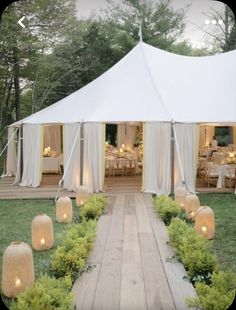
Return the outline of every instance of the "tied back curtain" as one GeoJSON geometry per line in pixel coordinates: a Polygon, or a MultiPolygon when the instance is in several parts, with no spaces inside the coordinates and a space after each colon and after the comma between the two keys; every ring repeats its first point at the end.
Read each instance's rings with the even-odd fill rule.
{"type": "Polygon", "coordinates": [[[121,144],[125,144],[126,147],[131,149],[133,148],[136,136],[137,125],[122,124],[118,124],[117,129],[117,147],[119,148],[123,145],[121,144]]]}
{"type": "Polygon", "coordinates": [[[40,125],[28,124],[24,124],[23,127],[23,170],[22,179],[20,185],[21,186],[35,187],[39,186],[41,181],[42,175],[42,169],[43,147],[43,127],[40,125]]]}
{"type": "MultiPolygon", "coordinates": [[[[197,124],[174,124],[174,128],[176,137],[176,142],[178,143],[179,149],[180,158],[182,165],[183,172],[187,188],[189,192],[195,193],[196,168],[197,164],[197,157],[196,155],[198,150],[197,147],[197,124]]],[[[175,142],[175,186],[181,186],[181,178],[180,167],[177,153],[176,144],[175,142]]]]}
{"type": "Polygon", "coordinates": [[[96,192],[103,191],[104,181],[104,173],[105,151],[105,125],[100,123],[84,123],[84,162],[83,179],[83,183],[87,188],[89,192],[96,192]]]}
{"type": "Polygon", "coordinates": [[[80,140],[81,134],[80,128],[81,124],[79,123],[75,123],[77,124],[68,124],[64,125],[63,130],[63,136],[64,168],[64,188],[69,190],[72,191],[77,191],[77,190],[80,185],[80,140]],[[72,155],[71,152],[74,142],[75,142],[75,144],[74,149],[72,153],[72,155]],[[76,142],[75,139],[78,131],[79,129],[79,133],[77,137],[76,142]],[[68,167],[67,165],[68,161],[69,162],[68,167]],[[67,166],[67,170],[65,170],[65,169],[67,166]],[[70,157],[70,153],[71,155],[71,159],[70,157]]]}
{"type": "Polygon", "coordinates": [[[143,138],[144,142],[143,174],[143,192],[149,192],[154,193],[158,195],[165,194],[170,194],[171,186],[171,168],[170,147],[171,127],[171,123],[165,123],[157,122],[149,123],[149,122],[144,124],[143,138]]]}
{"type": "Polygon", "coordinates": [[[5,176],[15,176],[16,174],[17,167],[16,150],[15,135],[12,139],[13,133],[14,135],[15,128],[11,126],[12,127],[8,127],[8,141],[10,141],[7,148],[7,159],[6,172],[5,176]]]}
{"type": "Polygon", "coordinates": [[[59,125],[47,125],[45,126],[44,127],[44,148],[49,147],[51,147],[51,150],[55,150],[58,155],[61,154],[61,126],[59,125]]]}

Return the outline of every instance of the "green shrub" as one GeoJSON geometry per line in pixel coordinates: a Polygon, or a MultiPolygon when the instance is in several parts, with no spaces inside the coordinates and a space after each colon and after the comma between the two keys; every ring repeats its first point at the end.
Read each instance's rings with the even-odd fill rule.
{"type": "Polygon", "coordinates": [[[58,278],[66,276],[70,276],[73,281],[82,272],[85,267],[88,254],[90,248],[95,236],[96,225],[96,221],[90,221],[84,221],[79,224],[71,225],[63,236],[63,240],[62,245],[58,246],[52,258],[51,265],[51,271],[54,276],[58,278]]]}
{"type": "Polygon", "coordinates": [[[172,218],[177,216],[181,213],[181,209],[179,205],[173,200],[169,197],[164,195],[160,195],[162,196],[156,197],[154,199],[154,205],[155,209],[158,214],[162,219],[166,225],[169,225],[171,221],[172,218]]]}
{"type": "Polygon", "coordinates": [[[194,228],[190,226],[182,220],[178,218],[174,218],[168,228],[169,236],[171,244],[173,245],[180,260],[184,265],[190,279],[193,283],[198,280],[199,281],[204,281],[210,284],[211,273],[216,269],[217,265],[217,261],[215,257],[210,250],[211,245],[209,241],[200,236],[196,234],[194,228]]]}
{"type": "Polygon", "coordinates": [[[198,295],[198,298],[187,298],[186,301],[189,306],[200,309],[209,310],[227,310],[232,303],[235,296],[236,286],[236,274],[230,271],[225,272],[223,271],[219,271],[217,272],[213,272],[212,277],[212,282],[209,286],[203,283],[196,283],[196,291],[198,295]]]}
{"type": "Polygon", "coordinates": [[[91,220],[97,219],[103,214],[105,207],[106,203],[106,199],[104,195],[102,194],[92,194],[81,209],[80,214],[82,219],[88,220],[93,219],[91,220]]]}
{"type": "Polygon", "coordinates": [[[18,295],[17,299],[11,304],[10,309],[13,310],[52,310],[56,309],[61,310],[65,310],[72,309],[73,297],[70,291],[72,286],[70,278],[59,279],[51,278],[47,276],[43,276],[35,282],[33,287],[18,295]]]}

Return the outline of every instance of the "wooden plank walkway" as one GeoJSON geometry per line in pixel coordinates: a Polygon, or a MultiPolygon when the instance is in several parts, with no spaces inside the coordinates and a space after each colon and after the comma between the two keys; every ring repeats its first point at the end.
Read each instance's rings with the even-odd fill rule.
{"type": "Polygon", "coordinates": [[[75,304],[77,310],[157,310],[169,310],[176,309],[183,310],[188,309],[185,303],[185,296],[196,296],[195,290],[191,284],[183,279],[186,274],[185,270],[181,264],[177,262],[166,262],[166,258],[173,255],[173,249],[165,243],[168,240],[166,228],[162,221],[155,216],[152,204],[152,198],[150,194],[133,193],[135,194],[121,194],[108,196],[108,207],[105,214],[100,217],[98,225],[97,237],[92,251],[89,257],[88,262],[92,267],[91,271],[83,274],[75,282],[72,290],[75,296],[75,304]]]}

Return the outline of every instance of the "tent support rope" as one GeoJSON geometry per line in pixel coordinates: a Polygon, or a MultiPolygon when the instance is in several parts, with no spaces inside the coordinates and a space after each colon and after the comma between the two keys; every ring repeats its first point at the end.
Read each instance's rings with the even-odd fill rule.
{"type": "Polygon", "coordinates": [[[65,177],[68,170],[68,169],[72,156],[75,146],[77,140],[81,129],[82,124],[82,120],[79,127],[77,130],[76,134],[71,150],[68,161],[67,162],[66,167],[65,167],[63,175],[59,182],[58,189],[56,196],[54,201],[56,202],[56,200],[57,200],[59,196],[62,183],[63,182],[65,177]]]}
{"type": "Polygon", "coordinates": [[[188,192],[188,190],[185,178],[183,171],[183,167],[180,155],[180,153],[177,137],[174,123],[172,123],[173,131],[174,135],[174,139],[176,147],[177,154],[179,166],[180,168],[180,172],[182,186],[183,184],[187,190],[188,192]]]}
{"type": "Polygon", "coordinates": [[[4,147],[0,154],[0,158],[4,152],[12,140],[16,133],[19,128],[17,126],[17,129],[15,130],[10,138],[4,147]]]}

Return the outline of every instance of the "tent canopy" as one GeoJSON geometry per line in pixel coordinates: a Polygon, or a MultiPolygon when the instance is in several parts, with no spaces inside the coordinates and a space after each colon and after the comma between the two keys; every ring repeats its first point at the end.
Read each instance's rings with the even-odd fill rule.
{"type": "Polygon", "coordinates": [[[236,122],[236,89],[235,85],[236,67],[236,51],[232,51],[222,54],[212,56],[198,57],[183,56],[170,53],[151,46],[140,41],[130,52],[111,68],[89,84],[54,104],[12,125],[18,125],[26,123],[31,124],[42,124],[88,122],[127,122],[170,121],[192,123],[207,122],[230,123],[236,122]]]}

